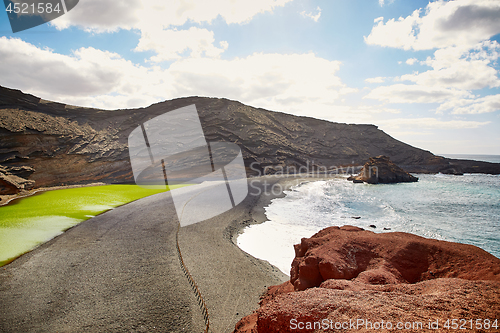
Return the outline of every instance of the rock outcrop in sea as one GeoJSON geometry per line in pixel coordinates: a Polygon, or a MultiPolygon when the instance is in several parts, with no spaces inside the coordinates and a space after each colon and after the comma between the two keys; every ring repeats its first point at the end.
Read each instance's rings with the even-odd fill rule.
{"type": "Polygon", "coordinates": [[[369,160],[363,167],[358,175],[350,177],[347,179],[356,183],[361,183],[365,182],[370,184],[389,183],[412,182],[417,182],[418,178],[407,172],[392,162],[389,157],[381,155],[376,157],[370,157],[369,160]]]}
{"type": "MultiPolygon", "coordinates": [[[[155,104],[145,108],[113,110],[103,110],[79,107],[44,100],[17,90],[0,87],[0,165],[9,168],[28,167],[35,171],[24,180],[34,181],[34,188],[98,182],[117,183],[134,182],[128,154],[127,139],[132,130],[146,121],[164,113],[192,104],[196,105],[207,141],[233,142],[240,146],[249,176],[276,172],[291,173],[296,170],[339,172],[346,172],[346,167],[360,166],[371,156],[386,155],[397,165],[410,172],[432,173],[453,171],[500,174],[500,163],[447,159],[411,146],[393,138],[373,125],[344,124],[270,111],[245,105],[240,102],[217,98],[195,97],[180,98],[155,104]]],[[[23,187],[16,187],[19,182],[12,182],[13,187],[0,184],[0,194],[20,191],[23,187]]]]}
{"type": "Polygon", "coordinates": [[[269,287],[259,309],[236,324],[235,333],[340,331],[377,332],[397,331],[397,324],[408,325],[405,331],[447,331],[444,325],[448,319],[464,319],[459,324],[467,323],[466,331],[476,331],[478,319],[482,326],[488,318],[490,326],[500,316],[500,259],[475,246],[429,239],[406,233],[396,232],[378,234],[352,226],[326,228],[310,238],[303,238],[300,244],[295,245],[296,256],[292,264],[290,280],[281,285],[269,287]]]}

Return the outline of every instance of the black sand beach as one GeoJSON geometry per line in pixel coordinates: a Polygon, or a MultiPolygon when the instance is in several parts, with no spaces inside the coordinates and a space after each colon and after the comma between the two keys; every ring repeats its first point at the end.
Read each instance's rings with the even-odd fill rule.
{"type": "MultiPolygon", "coordinates": [[[[197,300],[181,268],[177,253],[175,239],[177,219],[169,192],[142,199],[107,212],[78,225],[0,269],[0,332],[203,332],[205,325],[197,300]]],[[[269,286],[281,283],[288,278],[276,268],[241,251],[232,241],[245,225],[263,221],[263,208],[275,195],[256,195],[256,188],[263,188],[263,179],[253,178],[253,193],[234,209],[206,221],[179,229],[179,243],[184,261],[197,284],[207,305],[211,332],[232,332],[237,321],[257,308],[260,294],[269,286]]],[[[277,182],[290,185],[291,180],[265,177],[268,185],[277,182]]]]}

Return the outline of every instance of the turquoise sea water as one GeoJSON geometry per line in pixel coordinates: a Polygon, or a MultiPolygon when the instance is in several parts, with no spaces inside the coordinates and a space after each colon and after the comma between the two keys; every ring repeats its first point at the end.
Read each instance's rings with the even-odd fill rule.
{"type": "Polygon", "coordinates": [[[238,245],[247,252],[259,258],[267,260],[288,274],[294,255],[293,244],[299,243],[302,237],[309,237],[318,231],[329,226],[353,225],[377,232],[404,231],[431,238],[476,245],[500,258],[500,176],[477,174],[467,174],[460,176],[438,174],[434,175],[420,174],[420,182],[382,185],[354,184],[342,178],[325,181],[309,182],[301,184],[286,192],[286,197],[273,200],[265,210],[269,221],[262,224],[249,226],[238,239],[238,245]]]}
{"type": "Polygon", "coordinates": [[[460,154],[439,154],[437,155],[441,156],[454,159],[464,159],[480,161],[484,161],[494,163],[500,163],[500,155],[482,155],[476,154],[478,155],[460,154]]]}

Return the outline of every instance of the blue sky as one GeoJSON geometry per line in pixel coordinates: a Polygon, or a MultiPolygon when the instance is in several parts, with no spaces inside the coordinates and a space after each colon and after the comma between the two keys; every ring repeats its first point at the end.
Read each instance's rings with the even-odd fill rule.
{"type": "Polygon", "coordinates": [[[70,104],[108,109],[143,107],[159,101],[192,95],[230,98],[252,106],[339,122],[374,124],[397,139],[435,153],[500,154],[500,84],[498,59],[500,55],[500,0],[418,1],[388,0],[299,1],[295,0],[243,0],[191,1],[130,0],[116,1],[83,0],[68,13],[44,25],[12,34],[6,12],[0,14],[0,85],[23,90],[46,99],[70,104]]]}

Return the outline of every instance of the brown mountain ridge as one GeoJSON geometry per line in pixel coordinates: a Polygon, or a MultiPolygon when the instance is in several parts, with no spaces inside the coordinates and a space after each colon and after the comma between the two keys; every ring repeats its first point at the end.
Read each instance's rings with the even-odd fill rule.
{"type": "Polygon", "coordinates": [[[500,174],[500,164],[494,163],[448,159],[411,146],[393,138],[373,125],[344,124],[270,111],[245,105],[239,102],[221,98],[193,97],[179,98],[136,109],[105,110],[78,107],[43,100],[35,96],[0,86],[0,194],[15,193],[23,189],[68,184],[79,184],[95,182],[124,183],[134,181],[128,157],[127,139],[130,132],[142,123],[163,113],[192,104],[196,105],[207,141],[223,141],[237,143],[241,148],[249,176],[259,174],[265,169],[269,172],[281,168],[307,166],[311,169],[319,167],[334,167],[363,164],[372,156],[384,155],[409,172],[478,173],[500,174]]]}

